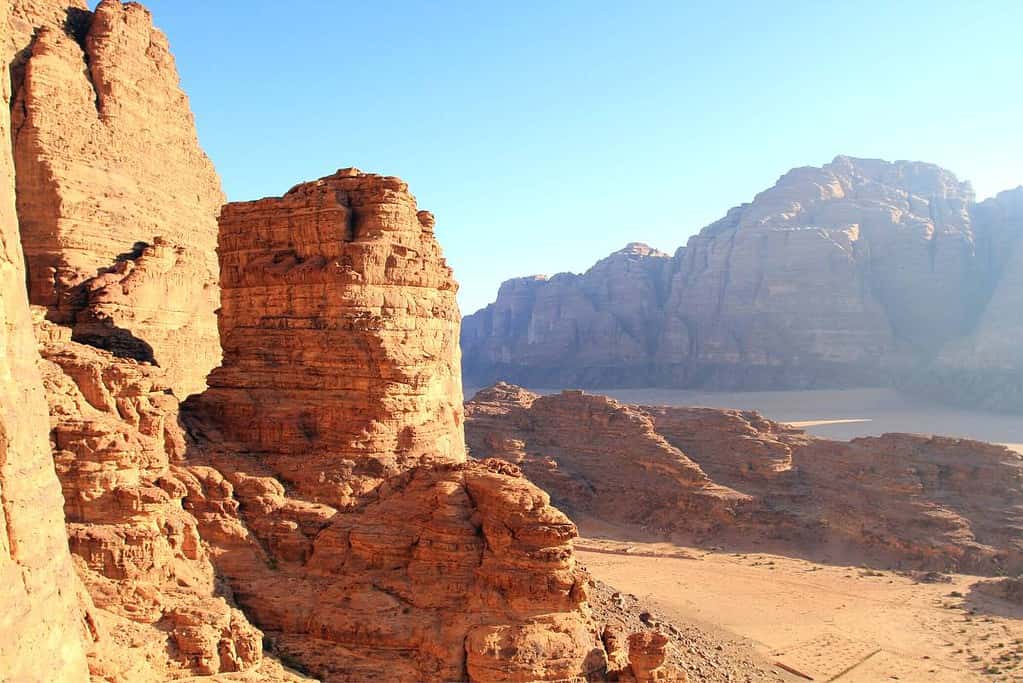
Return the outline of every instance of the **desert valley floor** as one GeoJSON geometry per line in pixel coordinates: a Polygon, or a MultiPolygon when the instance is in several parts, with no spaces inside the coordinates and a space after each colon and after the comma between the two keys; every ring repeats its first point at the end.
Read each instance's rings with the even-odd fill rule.
{"type": "MultiPolygon", "coordinates": [[[[713,546],[700,548],[665,542],[637,528],[613,525],[591,518],[576,518],[582,536],[575,544],[581,561],[595,577],[633,595],[671,621],[698,626],[728,642],[749,646],[785,676],[785,670],[819,681],[870,683],[877,681],[923,681],[943,683],[972,680],[1019,681],[1023,676],[1023,609],[978,587],[991,579],[965,574],[877,570],[840,551],[834,559],[814,549],[813,560],[792,556],[791,548],[713,546]]],[[[959,436],[1005,444],[1023,453],[1023,421],[1016,416],[977,413],[924,403],[888,389],[865,389],[728,393],[655,389],[588,390],[631,404],[695,406],[756,410],[771,419],[795,425],[817,436],[842,440],[897,431],[959,436]]],[[[466,389],[468,399],[476,390],[466,389]]]]}

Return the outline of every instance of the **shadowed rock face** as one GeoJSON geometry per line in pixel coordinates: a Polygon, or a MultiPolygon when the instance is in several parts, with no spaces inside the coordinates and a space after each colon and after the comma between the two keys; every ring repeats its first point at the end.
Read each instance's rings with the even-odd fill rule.
{"type": "Polygon", "coordinates": [[[605,397],[570,392],[542,397],[510,385],[500,384],[481,391],[466,404],[466,439],[473,457],[497,457],[516,464],[571,514],[587,515],[613,523],[638,524],[651,531],[690,540],[745,544],[768,539],[786,543],[797,552],[824,553],[854,550],[856,555],[884,565],[997,573],[1023,570],[1023,459],[1006,448],[968,440],[899,434],[841,442],[819,439],[751,412],[702,408],[627,406],[605,397]]]}
{"type": "MultiPolygon", "coordinates": [[[[1019,265],[1015,256],[1023,226],[1023,212],[1014,192],[976,205],[969,185],[934,165],[840,157],[821,168],[798,168],[784,175],[775,186],[701,231],[671,258],[635,244],[609,257],[584,274],[514,280],[503,285],[495,303],[465,319],[462,337],[467,382],[484,384],[501,378],[535,386],[665,386],[740,389],[870,386],[890,384],[893,368],[907,371],[926,363],[973,331],[981,336],[973,343],[981,350],[995,338],[1009,338],[1018,320],[1011,303],[1019,265]]],[[[991,362],[966,360],[962,364],[977,369],[991,362]]],[[[1010,352],[1012,367],[1020,368],[1020,355],[1010,352]]]]}

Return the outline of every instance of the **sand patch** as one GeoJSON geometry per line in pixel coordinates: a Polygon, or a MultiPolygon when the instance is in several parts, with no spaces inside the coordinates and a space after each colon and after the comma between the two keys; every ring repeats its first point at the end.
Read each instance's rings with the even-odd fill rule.
{"type": "Polygon", "coordinates": [[[923,583],[894,572],[868,570],[853,566],[827,565],[765,553],[732,554],[679,547],[667,552],[666,544],[652,544],[583,538],[577,550],[581,561],[596,577],[655,605],[666,616],[715,628],[749,639],[762,654],[811,679],[853,683],[892,680],[944,683],[975,680],[1023,681],[1023,607],[970,591],[980,577],[951,574],[949,583],[923,583]]]}

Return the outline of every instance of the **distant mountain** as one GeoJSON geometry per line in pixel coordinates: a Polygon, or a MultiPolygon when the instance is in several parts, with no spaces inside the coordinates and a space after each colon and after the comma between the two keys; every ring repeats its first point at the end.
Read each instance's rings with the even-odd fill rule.
{"type": "Polygon", "coordinates": [[[823,167],[801,167],[784,174],[775,185],[702,230],[671,257],[636,242],[602,260],[585,273],[513,279],[502,284],[496,302],[465,318],[462,331],[463,371],[467,384],[483,384],[502,379],[532,386],[565,387],[664,386],[739,390],[901,385],[922,390],[950,392],[966,382],[971,390],[950,398],[997,409],[1023,409],[1023,350],[1017,342],[1023,330],[1023,186],[977,204],[971,186],[938,166],[917,162],[895,162],[839,156],[823,167]]]}

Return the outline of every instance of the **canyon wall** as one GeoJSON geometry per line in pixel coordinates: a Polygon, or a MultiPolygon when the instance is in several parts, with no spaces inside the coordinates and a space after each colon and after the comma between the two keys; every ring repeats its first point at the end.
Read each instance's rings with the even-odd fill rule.
{"type": "MultiPolygon", "coordinates": [[[[503,285],[494,304],[464,319],[462,338],[466,381],[479,386],[501,378],[534,386],[663,386],[726,389],[811,388],[885,385],[936,363],[955,367],[953,349],[974,334],[971,352],[957,355],[966,373],[1022,367],[1023,358],[1006,344],[996,353],[997,339],[1010,339],[1020,320],[1012,303],[1022,265],[1017,257],[1023,225],[1018,190],[977,205],[970,186],[936,165],[840,157],[821,168],[799,168],[785,174],[775,186],[701,231],[671,258],[637,244],[615,253],[584,274],[514,280],[503,285]]],[[[986,381],[979,392],[992,390],[986,381]]]]}
{"type": "Polygon", "coordinates": [[[49,3],[14,0],[27,26],[37,29],[14,74],[13,117],[18,209],[31,303],[47,307],[49,319],[74,328],[74,339],[112,350],[116,355],[154,363],[166,369],[169,384],[180,398],[203,389],[205,377],[220,359],[214,312],[219,304],[216,283],[216,217],[224,198],[213,166],[199,146],[187,98],[181,90],[166,36],[154,28],[149,12],[139,4],[104,0],[89,14],[83,4],[49,3]],[[43,21],[38,17],[57,13],[59,19],[43,21]]]}
{"type": "Polygon", "coordinates": [[[5,73],[3,123],[3,229],[4,375],[2,484],[10,564],[4,562],[5,592],[0,678],[22,681],[71,680],[148,681],[194,674],[246,673],[242,680],[296,680],[277,663],[262,658],[262,636],[234,606],[218,581],[194,519],[181,505],[186,489],[172,471],[184,457],[186,440],[178,422],[178,398],[203,388],[207,372],[220,357],[214,315],[217,301],[215,246],[216,217],[222,198],[217,177],[198,145],[190,113],[164,39],[143,6],[103,0],[92,14],[83,2],[16,0],[3,4],[5,73]]]}
{"type": "Polygon", "coordinates": [[[1023,457],[1003,447],[967,440],[893,433],[843,442],[821,439],[747,411],[623,405],[609,398],[570,391],[543,397],[504,383],[482,390],[466,404],[466,436],[472,457],[499,458],[517,465],[571,515],[634,528],[645,533],[688,543],[732,544],[738,550],[769,542],[789,552],[819,560],[842,560],[844,552],[883,567],[969,571],[990,574],[1015,573],[1023,569],[1023,457]]]}
{"type": "MultiPolygon", "coordinates": [[[[42,680],[39,664],[45,662],[51,680],[84,681],[88,679],[85,611],[79,601],[77,580],[67,546],[60,490],[48,444],[49,421],[37,363],[39,359],[33,336],[15,206],[13,153],[10,147],[10,83],[5,76],[0,82],[3,103],[0,109],[0,606],[0,676],[6,680],[42,680]]],[[[4,32],[0,48],[5,74],[14,54],[16,28],[9,0],[0,0],[0,27],[4,32]]]]}

